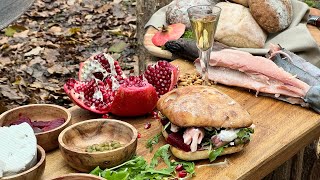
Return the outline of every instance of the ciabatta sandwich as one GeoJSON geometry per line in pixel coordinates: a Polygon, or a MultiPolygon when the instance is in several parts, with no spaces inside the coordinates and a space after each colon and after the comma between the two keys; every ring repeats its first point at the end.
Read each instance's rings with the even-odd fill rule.
{"type": "Polygon", "coordinates": [[[178,88],[163,95],[158,101],[157,106],[161,120],[162,128],[162,133],[166,140],[171,146],[170,148],[173,155],[180,159],[190,161],[195,160],[206,159],[215,160],[217,156],[234,153],[243,150],[245,144],[250,141],[250,136],[254,130],[250,127],[253,123],[248,112],[243,107],[230,97],[214,88],[206,86],[188,86],[186,87],[178,88]]]}

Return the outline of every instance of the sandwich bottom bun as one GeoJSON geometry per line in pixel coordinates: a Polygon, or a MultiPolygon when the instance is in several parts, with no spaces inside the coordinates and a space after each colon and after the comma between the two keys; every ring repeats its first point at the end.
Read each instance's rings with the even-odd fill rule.
{"type": "MultiPolygon", "coordinates": [[[[204,150],[192,152],[187,152],[179,149],[171,145],[170,144],[170,149],[173,155],[178,158],[182,160],[189,161],[200,160],[205,159],[209,159],[209,150],[204,150]]],[[[231,154],[242,151],[244,148],[244,144],[242,144],[240,145],[224,148],[223,152],[218,156],[220,156],[230,154],[231,154]]],[[[165,139],[169,138],[168,137],[168,133],[163,129],[163,125],[162,127],[162,133],[165,139]]]]}
{"type": "MultiPolygon", "coordinates": [[[[171,144],[170,149],[171,151],[174,156],[182,160],[189,161],[200,160],[205,159],[209,159],[209,150],[204,150],[192,152],[186,152],[175,147],[174,148],[171,144]]],[[[223,152],[218,156],[221,156],[223,155],[235,153],[243,150],[244,145],[243,144],[237,146],[224,148],[223,152]]]]}

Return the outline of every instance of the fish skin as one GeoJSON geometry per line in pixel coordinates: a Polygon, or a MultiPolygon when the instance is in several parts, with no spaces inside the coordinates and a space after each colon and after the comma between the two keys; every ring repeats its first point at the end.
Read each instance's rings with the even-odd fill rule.
{"type": "MultiPolygon", "coordinates": [[[[181,38],[177,40],[168,41],[165,45],[165,49],[169,51],[175,56],[178,58],[182,58],[193,62],[195,59],[199,57],[199,51],[196,45],[196,41],[192,39],[182,38],[181,38]]],[[[212,50],[214,51],[218,51],[223,49],[230,48],[230,47],[218,42],[214,42],[213,45],[212,50]]]]}
{"type": "Polygon", "coordinates": [[[289,51],[282,48],[278,48],[281,50],[278,50],[274,48],[273,47],[269,53],[273,53],[276,52],[281,51],[288,55],[292,59],[290,60],[287,58],[282,58],[280,54],[278,54],[274,55],[271,59],[276,65],[282,68],[293,75],[296,75],[297,78],[311,86],[320,85],[320,69],[305,60],[299,56],[289,51]]]}
{"type": "Polygon", "coordinates": [[[320,86],[312,86],[308,92],[307,93],[304,99],[304,101],[308,103],[312,109],[319,113],[320,113],[320,86]]]}

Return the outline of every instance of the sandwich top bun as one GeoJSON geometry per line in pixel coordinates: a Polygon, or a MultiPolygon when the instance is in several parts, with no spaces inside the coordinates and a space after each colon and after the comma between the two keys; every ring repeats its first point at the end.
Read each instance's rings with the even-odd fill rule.
{"type": "Polygon", "coordinates": [[[248,112],[244,109],[234,100],[225,94],[216,89],[212,87],[204,86],[188,86],[186,87],[178,88],[167,93],[161,97],[158,101],[157,105],[157,109],[165,116],[174,124],[180,127],[204,127],[239,128],[249,127],[253,123],[248,112]]]}

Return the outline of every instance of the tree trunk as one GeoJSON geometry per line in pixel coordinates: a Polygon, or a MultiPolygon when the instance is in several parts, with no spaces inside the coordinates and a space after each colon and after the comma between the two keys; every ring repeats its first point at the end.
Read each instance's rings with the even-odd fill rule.
{"type": "Polygon", "coordinates": [[[150,18],[154,12],[155,12],[162,7],[170,3],[173,0],[137,0],[137,7],[136,11],[137,19],[137,31],[136,35],[138,44],[138,48],[139,66],[139,74],[145,70],[146,66],[146,64],[152,60],[153,58],[147,51],[143,46],[142,41],[143,43],[143,38],[146,31],[144,28],[144,26],[150,18]]]}

